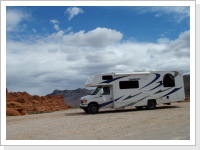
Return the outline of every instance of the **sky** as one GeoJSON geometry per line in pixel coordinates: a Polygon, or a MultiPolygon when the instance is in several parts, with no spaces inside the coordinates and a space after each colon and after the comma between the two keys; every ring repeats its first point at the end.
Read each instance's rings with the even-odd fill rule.
{"type": "Polygon", "coordinates": [[[99,73],[118,72],[131,72],[144,69],[148,71],[153,70],[183,70],[184,73],[190,73],[190,6],[6,6],[6,86],[11,92],[25,91],[33,95],[44,95],[52,93],[56,89],[61,90],[83,88],[88,77],[99,73]]]}

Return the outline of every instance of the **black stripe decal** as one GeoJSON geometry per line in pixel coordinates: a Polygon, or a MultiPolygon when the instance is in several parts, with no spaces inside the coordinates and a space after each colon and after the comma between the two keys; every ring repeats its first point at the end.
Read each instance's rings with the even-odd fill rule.
{"type": "Polygon", "coordinates": [[[128,107],[133,105],[139,102],[140,101],[141,101],[148,97],[149,96],[145,96],[145,97],[141,99],[136,101],[137,102],[134,102],[124,105],[118,108],[128,107]]]}
{"type": "MultiPolygon", "coordinates": [[[[113,103],[113,100],[109,101],[98,105],[101,107],[105,106],[109,104],[113,103]]],[[[114,100],[114,102],[117,101],[121,98],[124,96],[122,96],[114,100]]]]}
{"type": "Polygon", "coordinates": [[[181,86],[180,88],[176,88],[170,92],[162,96],[163,97],[167,96],[168,95],[172,94],[182,88],[181,86]]]}
{"type": "Polygon", "coordinates": [[[167,88],[169,89],[161,90],[160,90],[153,94],[156,94],[161,93],[170,89],[172,88],[167,88]]]}
{"type": "Polygon", "coordinates": [[[159,85],[148,91],[151,91],[157,88],[163,84],[163,81],[160,81],[156,83],[159,83],[159,85]]]}
{"type": "Polygon", "coordinates": [[[160,78],[160,74],[154,73],[156,76],[153,81],[152,81],[148,84],[141,88],[140,89],[144,88],[145,87],[146,87],[154,82],[158,79],[160,78]]]}
{"type": "Polygon", "coordinates": [[[137,94],[132,96],[131,95],[124,99],[123,101],[131,98],[141,94],[143,92],[141,92],[137,94]]]}

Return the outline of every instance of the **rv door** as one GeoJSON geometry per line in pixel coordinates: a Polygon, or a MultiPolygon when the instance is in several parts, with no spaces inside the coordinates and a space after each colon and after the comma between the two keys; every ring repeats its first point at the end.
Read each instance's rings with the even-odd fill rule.
{"type": "MultiPolygon", "coordinates": [[[[100,98],[103,103],[112,101],[113,100],[113,96],[111,95],[113,95],[112,91],[112,87],[110,86],[106,87],[101,88],[103,89],[103,92],[101,96],[100,97],[100,98]]],[[[113,103],[110,103],[106,106],[104,107],[110,107],[108,108],[113,107],[113,103]]]]}

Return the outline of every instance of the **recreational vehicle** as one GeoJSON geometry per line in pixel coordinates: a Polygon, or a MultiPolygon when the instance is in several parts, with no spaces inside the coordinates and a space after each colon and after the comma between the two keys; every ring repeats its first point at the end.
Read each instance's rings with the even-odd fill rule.
{"type": "Polygon", "coordinates": [[[146,72],[142,72],[122,73],[111,73],[97,74],[93,76],[89,77],[85,84],[86,87],[96,87],[96,89],[89,95],[82,97],[80,101],[80,108],[84,110],[85,112],[93,114],[98,113],[99,109],[106,108],[120,109],[131,108],[135,107],[141,109],[144,107],[151,110],[155,109],[156,105],[163,104],[169,104],[172,102],[180,101],[185,99],[184,87],[183,80],[183,75],[182,71],[150,71],[146,72]]]}

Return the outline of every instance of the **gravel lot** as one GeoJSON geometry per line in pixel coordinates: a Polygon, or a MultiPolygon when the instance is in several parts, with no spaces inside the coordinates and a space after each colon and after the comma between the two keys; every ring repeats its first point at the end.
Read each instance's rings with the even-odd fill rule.
{"type": "Polygon", "coordinates": [[[7,140],[190,140],[190,105],[189,101],[184,103],[173,103],[170,105],[163,105],[157,106],[156,110],[139,110],[135,109],[123,110],[107,110],[101,111],[97,114],[93,115],[87,114],[81,109],[73,109],[48,113],[39,114],[22,116],[8,116],[7,119],[6,132],[6,136],[7,140]]]}

